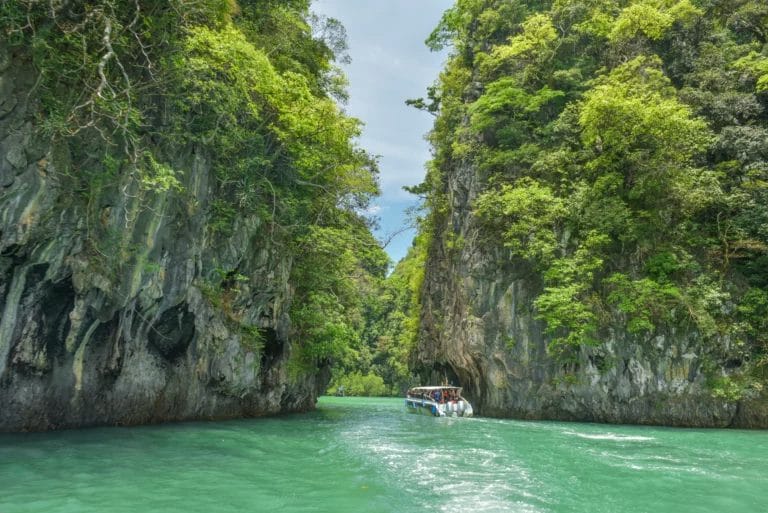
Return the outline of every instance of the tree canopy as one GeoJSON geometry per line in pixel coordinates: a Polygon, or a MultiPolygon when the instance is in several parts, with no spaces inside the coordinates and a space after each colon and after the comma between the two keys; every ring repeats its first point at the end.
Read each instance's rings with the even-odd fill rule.
{"type": "Polygon", "coordinates": [[[604,340],[612,327],[625,325],[629,332],[643,338],[676,327],[700,333],[717,361],[738,362],[737,385],[716,390],[723,393],[763,386],[768,375],[768,340],[761,331],[768,289],[764,266],[768,250],[766,202],[768,171],[768,5],[754,0],[458,0],[446,13],[426,44],[435,49],[452,47],[451,57],[424,107],[439,114],[430,137],[436,155],[421,191],[431,214],[423,231],[435,233],[434,245],[451,245],[449,177],[457,166],[472,165],[483,185],[471,208],[488,252],[500,244],[524,267],[532,269],[540,286],[534,305],[548,335],[551,354],[566,358],[577,348],[604,340]]]}
{"type": "MultiPolygon", "coordinates": [[[[233,243],[227,239],[244,222],[260,228],[252,250],[268,246],[292,263],[290,308],[297,369],[311,371],[345,355],[361,338],[363,301],[370,283],[383,278],[389,262],[373,235],[365,211],[371,198],[379,193],[377,161],[356,144],[362,123],[346,115],[338,103],[346,98],[345,81],[338,65],[346,60],[346,35],[340,22],[311,14],[309,0],[276,1],[190,0],[153,1],[119,0],[60,2],[21,0],[0,3],[0,29],[9,46],[30,59],[39,76],[36,89],[41,105],[41,133],[56,144],[68,145],[73,165],[62,174],[63,185],[92,198],[109,188],[113,194],[172,195],[194,208],[194,197],[182,185],[190,170],[181,156],[193,154],[212,168],[214,184],[206,213],[206,235],[212,247],[233,243]],[[131,186],[117,187],[126,183],[140,183],[139,193],[131,186]]],[[[257,278],[243,275],[241,269],[217,266],[215,256],[202,272],[208,282],[198,284],[210,301],[241,327],[250,349],[258,349],[262,342],[258,326],[250,325],[241,315],[250,300],[238,284],[257,278]]],[[[117,253],[98,220],[99,211],[87,200],[93,259],[106,259],[105,266],[126,266],[126,255],[117,253]]]]}

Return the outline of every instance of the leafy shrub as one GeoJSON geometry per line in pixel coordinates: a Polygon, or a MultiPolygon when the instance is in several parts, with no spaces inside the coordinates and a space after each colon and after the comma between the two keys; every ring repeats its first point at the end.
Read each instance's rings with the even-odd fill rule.
{"type": "Polygon", "coordinates": [[[328,390],[328,395],[335,395],[342,390],[344,395],[354,396],[379,397],[391,395],[391,389],[385,385],[383,378],[373,373],[363,374],[358,371],[343,376],[336,381],[328,390]]]}

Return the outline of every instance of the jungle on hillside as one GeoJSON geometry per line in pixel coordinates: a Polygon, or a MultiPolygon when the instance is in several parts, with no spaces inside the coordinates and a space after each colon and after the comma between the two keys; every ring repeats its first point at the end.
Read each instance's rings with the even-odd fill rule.
{"type": "Polygon", "coordinates": [[[428,214],[422,222],[421,235],[433,239],[433,251],[458,252],[465,243],[452,226],[449,171],[471,165],[483,189],[470,205],[479,229],[479,242],[490,253],[501,247],[540,284],[534,307],[549,340],[548,352],[566,363],[581,347],[598,345],[615,325],[642,339],[663,329],[698,333],[706,349],[734,373],[713,383],[713,394],[732,399],[762,389],[768,381],[768,115],[768,4],[754,0],[458,0],[426,42],[436,49],[451,48],[451,56],[430,95],[411,103],[438,116],[430,138],[436,155],[418,192],[425,195],[428,214]]]}

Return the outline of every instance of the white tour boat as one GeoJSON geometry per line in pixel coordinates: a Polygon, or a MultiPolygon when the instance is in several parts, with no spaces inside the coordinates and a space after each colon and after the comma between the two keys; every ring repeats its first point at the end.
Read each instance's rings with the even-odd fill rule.
{"type": "Polygon", "coordinates": [[[408,390],[405,401],[407,411],[411,413],[416,413],[440,417],[470,417],[474,414],[471,404],[461,396],[462,388],[451,386],[427,386],[425,387],[415,387],[408,390]]]}

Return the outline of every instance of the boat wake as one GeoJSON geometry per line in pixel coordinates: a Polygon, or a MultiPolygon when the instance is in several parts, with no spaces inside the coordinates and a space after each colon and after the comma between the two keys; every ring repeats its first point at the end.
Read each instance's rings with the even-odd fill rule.
{"type": "Polygon", "coordinates": [[[593,434],[581,433],[573,431],[564,431],[563,434],[589,440],[598,440],[622,442],[640,442],[653,441],[657,439],[652,437],[631,435],[622,435],[613,433],[593,434]]]}

